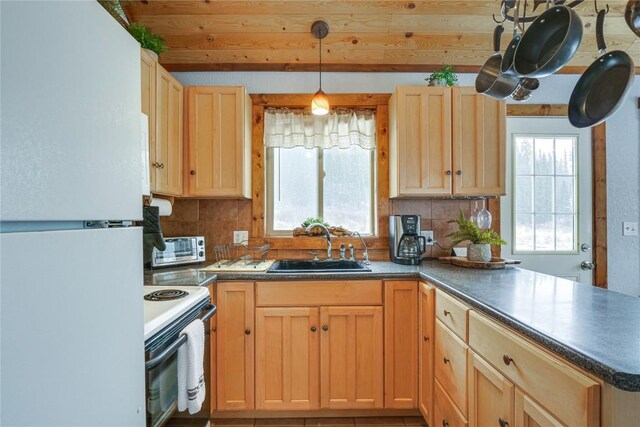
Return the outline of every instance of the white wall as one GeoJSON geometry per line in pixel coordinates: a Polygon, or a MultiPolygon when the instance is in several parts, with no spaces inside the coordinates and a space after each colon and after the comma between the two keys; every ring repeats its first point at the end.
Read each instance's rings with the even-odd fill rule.
{"type": "MultiPolygon", "coordinates": [[[[610,289],[634,295],[640,295],[640,237],[622,237],[622,221],[640,221],[640,111],[637,107],[637,99],[640,95],[640,77],[636,77],[633,88],[623,106],[607,123],[607,179],[608,201],[607,211],[608,229],[608,269],[610,289]]],[[[185,85],[245,85],[250,93],[314,93],[317,89],[318,73],[276,72],[190,72],[173,74],[185,85]]],[[[424,85],[427,73],[323,73],[323,90],[328,93],[392,93],[397,85],[424,85]]],[[[542,79],[540,88],[528,102],[533,103],[567,103],[578,76],[574,75],[558,75],[542,79]]],[[[460,74],[460,85],[474,85],[475,74],[460,74]]]]}

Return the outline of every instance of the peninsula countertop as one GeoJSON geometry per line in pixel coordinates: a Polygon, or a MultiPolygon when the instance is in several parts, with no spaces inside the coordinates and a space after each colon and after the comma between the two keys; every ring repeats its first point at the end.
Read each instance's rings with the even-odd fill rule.
{"type": "Polygon", "coordinates": [[[325,273],[252,273],[242,272],[209,274],[205,282],[236,280],[266,281],[271,280],[318,280],[383,279],[413,278],[427,280],[442,290],[459,298],[481,312],[514,329],[553,352],[618,388],[629,391],[640,391],[640,298],[626,295],[519,268],[509,267],[502,270],[481,270],[458,267],[439,261],[428,261],[419,266],[403,266],[388,262],[371,262],[371,272],[325,273]]]}

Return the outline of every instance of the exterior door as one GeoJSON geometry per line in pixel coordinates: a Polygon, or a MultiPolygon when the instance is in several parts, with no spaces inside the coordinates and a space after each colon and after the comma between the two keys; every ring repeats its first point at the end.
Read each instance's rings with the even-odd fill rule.
{"type": "Polygon", "coordinates": [[[321,408],[338,409],[350,409],[383,408],[383,312],[380,306],[371,307],[367,306],[349,307],[321,307],[321,408]]]}
{"type": "Polygon", "coordinates": [[[522,267],[532,270],[588,284],[594,283],[591,268],[592,258],[592,139],[590,129],[577,129],[571,126],[566,117],[507,118],[507,196],[501,199],[501,234],[508,244],[502,248],[502,257],[522,260],[522,267]]]}
{"type": "Polygon", "coordinates": [[[469,381],[469,423],[471,427],[513,425],[513,418],[514,386],[508,380],[473,351],[469,351],[468,363],[469,381]]]}
{"type": "Polygon", "coordinates": [[[319,309],[315,307],[296,307],[292,308],[256,308],[256,410],[305,410],[318,409],[319,403],[319,309]]]}

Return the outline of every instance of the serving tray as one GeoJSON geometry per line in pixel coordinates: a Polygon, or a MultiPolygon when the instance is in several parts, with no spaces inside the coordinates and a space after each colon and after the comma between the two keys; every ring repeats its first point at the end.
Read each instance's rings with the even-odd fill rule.
{"type": "Polygon", "coordinates": [[[447,257],[440,257],[439,260],[450,262],[453,265],[469,268],[486,269],[503,269],[507,265],[520,264],[521,260],[504,259],[497,257],[492,257],[491,261],[486,262],[480,261],[473,261],[469,260],[465,257],[454,257],[451,256],[447,257]]]}

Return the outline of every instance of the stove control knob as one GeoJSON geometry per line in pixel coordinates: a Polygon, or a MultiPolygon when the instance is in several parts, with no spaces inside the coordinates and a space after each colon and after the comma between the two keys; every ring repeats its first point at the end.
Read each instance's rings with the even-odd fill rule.
{"type": "Polygon", "coordinates": [[[198,246],[202,246],[204,245],[204,241],[202,240],[198,240],[198,246]]]}
{"type": "Polygon", "coordinates": [[[204,256],[204,252],[202,251],[199,252],[199,257],[203,257],[204,256]]]}

